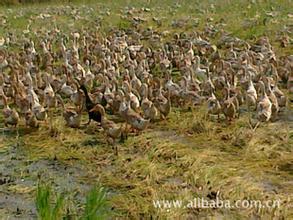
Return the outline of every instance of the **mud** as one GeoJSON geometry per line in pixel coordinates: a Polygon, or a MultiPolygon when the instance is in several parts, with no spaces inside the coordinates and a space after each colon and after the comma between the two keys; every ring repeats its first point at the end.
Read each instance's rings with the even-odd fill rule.
{"type": "Polygon", "coordinates": [[[6,152],[0,152],[0,216],[7,216],[7,219],[37,219],[37,211],[35,207],[35,192],[38,182],[50,183],[54,190],[67,196],[73,196],[75,204],[83,203],[84,196],[91,186],[91,178],[88,174],[86,169],[77,161],[73,161],[68,164],[59,163],[58,159],[54,160],[43,159],[35,161],[28,160],[25,156],[25,153],[21,147],[22,146],[12,145],[7,148],[6,152]]]}

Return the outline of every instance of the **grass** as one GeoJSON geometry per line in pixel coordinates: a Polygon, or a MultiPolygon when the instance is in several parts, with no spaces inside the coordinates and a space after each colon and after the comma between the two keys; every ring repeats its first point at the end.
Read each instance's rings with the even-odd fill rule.
{"type": "Polygon", "coordinates": [[[80,219],[85,220],[99,220],[103,219],[110,218],[110,214],[108,208],[108,206],[106,198],[106,192],[104,188],[102,187],[94,187],[88,194],[86,200],[85,210],[82,218],[80,219]]]}
{"type": "MultiPolygon", "coordinates": [[[[37,192],[37,206],[41,217],[47,218],[64,214],[67,207],[69,214],[85,219],[93,219],[97,212],[100,216],[109,215],[109,205],[113,210],[113,218],[128,218],[133,219],[150,218],[167,219],[203,217],[230,219],[243,219],[247,216],[268,219],[289,219],[293,217],[292,206],[292,152],[293,140],[292,125],[285,120],[261,126],[254,133],[249,126],[247,113],[242,114],[240,118],[229,124],[222,120],[221,122],[205,117],[206,107],[204,105],[190,110],[173,108],[167,120],[153,124],[139,136],[130,136],[127,141],[119,146],[119,157],[115,156],[114,151],[107,145],[103,135],[95,125],[80,129],[66,128],[59,112],[55,112],[54,123],[55,136],[48,132],[48,125],[44,124],[37,130],[24,129],[23,121],[20,126],[18,140],[16,131],[5,131],[1,137],[0,156],[15,146],[17,154],[23,154],[23,159],[32,162],[43,161],[57,161],[60,167],[84,167],[83,172],[87,175],[77,180],[86,184],[94,185],[98,183],[107,188],[111,196],[106,198],[106,191],[102,188],[95,188],[86,196],[83,189],[75,189],[86,200],[79,204],[74,202],[75,192],[69,195],[74,198],[67,204],[61,194],[55,195],[48,186],[39,186],[37,192]],[[236,210],[192,209],[160,210],[153,207],[153,199],[177,199],[188,200],[198,196],[206,198],[210,193],[219,191],[221,197],[233,201],[239,199],[255,199],[263,201],[269,199],[282,199],[281,209],[244,209],[236,210]]],[[[224,30],[239,38],[247,40],[263,35],[268,35],[278,55],[292,54],[292,43],[286,48],[279,48],[278,37],[284,33],[292,21],[288,16],[293,5],[293,1],[233,1],[229,0],[219,1],[183,1],[176,4],[171,0],[155,1],[103,1],[92,1],[86,5],[84,1],[68,4],[73,8],[67,9],[64,3],[35,4],[11,6],[0,8],[0,16],[6,16],[6,25],[0,29],[0,38],[6,36],[8,32],[15,34],[16,39],[22,39],[28,20],[44,13],[52,13],[51,18],[33,19],[31,26],[32,30],[44,32],[57,25],[66,35],[75,30],[79,31],[84,28],[88,31],[94,31],[97,27],[100,34],[105,35],[114,27],[126,29],[132,27],[133,22],[126,12],[126,7],[134,6],[133,14],[147,20],[139,24],[140,28],[152,27],[154,31],[170,31],[163,40],[169,40],[173,33],[201,31],[205,28],[207,18],[214,19],[209,23],[217,28],[224,25],[224,30]],[[78,7],[83,18],[75,20],[70,13],[78,7]],[[182,27],[172,27],[172,21],[183,21],[182,27]],[[162,21],[160,25],[153,21],[154,16],[162,21]],[[142,7],[149,7],[150,11],[142,11],[142,7]],[[64,9],[64,13],[56,13],[64,9]]],[[[15,168],[14,176],[22,175],[24,179],[38,180],[37,174],[26,174],[22,171],[28,168],[25,164],[15,168]]],[[[16,195],[21,191],[18,187],[23,186],[17,183],[8,189],[16,195]]],[[[32,190],[27,190],[23,194],[30,198],[34,196],[32,190]]],[[[218,32],[212,40],[215,45],[220,37],[218,32]]],[[[39,40],[30,32],[29,36],[36,40],[38,46],[39,40]]],[[[16,43],[10,47],[14,50],[20,49],[16,43]]],[[[53,181],[52,185],[57,184],[52,176],[47,178],[53,181]]],[[[12,216],[11,211],[2,216],[12,216]]],[[[3,126],[2,113],[0,115],[0,122],[3,126]]],[[[293,33],[288,33],[291,38],[293,33]]],[[[145,44],[151,43],[145,40],[145,44]]],[[[57,185],[60,191],[61,186],[57,185]]],[[[62,175],[62,170],[58,168],[62,175]]]]}
{"type": "MultiPolygon", "coordinates": [[[[256,1],[254,4],[252,0],[244,2],[227,0],[223,1],[207,1],[205,2],[193,1],[192,4],[185,2],[180,2],[177,7],[168,0],[157,2],[153,1],[149,4],[145,1],[137,1],[131,0],[127,1],[107,1],[91,2],[86,4],[93,6],[93,10],[88,13],[93,18],[102,18],[104,26],[107,29],[116,25],[125,26],[126,22],[125,19],[121,19],[120,10],[128,6],[137,8],[146,7],[153,9],[148,13],[143,14],[143,17],[147,18],[147,25],[155,27],[155,23],[148,19],[160,14],[160,19],[164,20],[158,29],[163,30],[170,30],[171,21],[175,19],[187,19],[188,24],[194,21],[193,19],[199,19],[199,27],[204,27],[206,17],[213,18],[215,22],[222,20],[224,21],[226,31],[230,32],[239,37],[246,39],[256,36],[256,37],[265,34],[270,34],[275,32],[290,24],[290,19],[287,17],[292,6],[292,1],[256,1]],[[243,23],[248,23],[247,29],[243,27],[243,23]],[[98,11],[109,11],[109,15],[98,11]],[[163,4],[167,7],[162,7],[163,4]],[[98,13],[95,13],[97,9],[98,13]]],[[[34,5],[24,6],[23,10],[27,13],[31,13],[36,14],[40,9],[45,8],[49,9],[57,3],[50,3],[45,5],[34,5]]],[[[19,27],[18,23],[26,24],[27,18],[25,20],[22,15],[20,20],[12,19],[11,23],[19,27]]],[[[68,19],[67,15],[60,15],[56,17],[57,24],[64,18],[68,19]]],[[[83,1],[77,1],[77,6],[82,6],[86,3],[83,1]]],[[[189,24],[187,30],[190,30],[194,27],[193,24],[189,24]]],[[[75,27],[79,26],[82,21],[77,21],[75,27]]],[[[180,31],[177,27],[175,31],[171,29],[171,32],[180,31]]],[[[140,16],[139,11],[134,13],[140,16]]],[[[68,3],[74,7],[76,4],[68,3]]],[[[85,6],[82,10],[88,10],[85,6]]],[[[32,24],[41,27],[38,24],[32,24]]]]}
{"type": "MultiPolygon", "coordinates": [[[[88,178],[82,180],[93,184],[98,182],[112,191],[109,201],[116,217],[125,217],[134,218],[156,216],[160,218],[177,218],[191,215],[191,210],[177,209],[170,212],[154,209],[152,201],[158,199],[181,199],[185,201],[194,197],[206,197],[210,192],[219,191],[221,196],[232,201],[245,198],[263,200],[280,198],[283,202],[280,210],[232,210],[228,212],[224,210],[200,210],[199,215],[220,215],[229,218],[238,218],[247,214],[260,216],[264,218],[275,216],[292,216],[288,198],[293,194],[290,183],[292,172],[290,163],[292,156],[293,133],[280,123],[276,123],[258,128],[257,133],[253,133],[248,124],[248,119],[245,115],[231,124],[219,123],[204,119],[204,107],[200,108],[189,112],[185,110],[173,109],[169,119],[154,125],[140,136],[130,136],[128,140],[119,147],[119,157],[115,156],[114,151],[104,143],[102,135],[96,131],[95,126],[80,130],[65,128],[62,122],[57,118],[55,124],[60,131],[58,136],[54,138],[44,138],[48,131],[41,127],[39,131],[32,132],[28,135],[20,135],[20,150],[25,153],[25,157],[32,161],[45,160],[53,161],[55,156],[58,162],[70,166],[81,164],[87,168],[88,178]],[[198,120],[204,129],[197,129],[198,120]]],[[[104,196],[98,197],[94,196],[87,199],[88,203],[104,196]]],[[[94,207],[89,204],[85,207],[94,207]]]]}
{"type": "MultiPolygon", "coordinates": [[[[66,219],[70,217],[64,213],[64,209],[65,211],[65,207],[69,202],[67,197],[66,201],[64,195],[57,194],[55,201],[52,206],[52,201],[53,193],[51,187],[48,185],[43,184],[39,184],[37,188],[36,197],[36,201],[35,201],[38,213],[39,219],[44,220],[51,220],[66,219]]],[[[80,220],[99,220],[106,219],[110,217],[109,206],[107,196],[107,191],[103,187],[99,186],[94,186],[88,193],[86,197],[84,212],[80,218],[80,220]]]]}
{"type": "Polygon", "coordinates": [[[42,220],[56,220],[61,218],[62,214],[62,209],[64,201],[64,197],[62,195],[58,195],[55,203],[53,207],[51,204],[51,200],[50,202],[51,196],[51,190],[49,186],[43,186],[39,185],[37,189],[36,202],[36,204],[37,210],[39,214],[39,218],[42,220]]]}

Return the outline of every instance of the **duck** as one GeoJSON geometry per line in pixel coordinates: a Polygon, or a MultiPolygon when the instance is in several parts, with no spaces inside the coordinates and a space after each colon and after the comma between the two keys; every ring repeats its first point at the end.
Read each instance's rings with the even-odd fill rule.
{"type": "Polygon", "coordinates": [[[139,98],[140,98],[137,91],[131,88],[131,87],[128,81],[124,81],[122,85],[122,89],[124,90],[125,94],[129,96],[130,100],[130,103],[133,110],[137,112],[139,111],[140,103],[139,98]],[[138,95],[136,95],[132,92],[134,92],[138,95]]]}
{"type": "Polygon", "coordinates": [[[12,109],[9,107],[7,97],[3,94],[1,94],[3,101],[4,106],[3,111],[4,120],[4,124],[7,128],[10,125],[16,127],[18,125],[20,118],[18,113],[14,108],[12,109]]]}
{"type": "Polygon", "coordinates": [[[277,117],[280,109],[278,101],[276,96],[271,89],[271,86],[270,79],[266,77],[264,80],[266,88],[267,95],[269,99],[270,100],[272,105],[271,109],[272,111],[271,116],[271,120],[275,120],[277,117]]]}
{"type": "Polygon", "coordinates": [[[140,88],[142,84],[142,83],[138,78],[134,71],[131,71],[130,74],[131,80],[130,84],[131,82],[131,87],[138,91],[140,88]]]}
{"type": "Polygon", "coordinates": [[[223,90],[226,86],[226,80],[224,75],[226,74],[224,74],[219,76],[218,76],[214,78],[214,83],[215,89],[219,91],[219,90],[223,90]]]}
{"type": "Polygon", "coordinates": [[[100,112],[98,111],[90,111],[95,105],[92,101],[90,97],[86,87],[82,84],[80,87],[80,88],[84,93],[85,97],[85,101],[86,109],[88,113],[89,120],[87,124],[88,125],[90,124],[91,120],[93,120],[99,123],[101,123],[101,119],[102,117],[100,112]]]}
{"type": "Polygon", "coordinates": [[[265,85],[263,81],[261,81],[260,80],[259,85],[261,91],[261,95],[259,100],[257,104],[257,117],[260,122],[266,122],[270,120],[271,119],[272,111],[272,104],[266,93],[265,89],[265,85]]]}
{"type": "Polygon", "coordinates": [[[150,119],[150,121],[155,121],[159,114],[159,112],[155,106],[153,102],[148,99],[148,87],[146,83],[144,83],[142,84],[143,98],[141,104],[141,108],[143,112],[144,116],[146,119],[150,119]]]}
{"type": "Polygon", "coordinates": [[[202,92],[201,89],[202,82],[201,82],[195,78],[193,74],[192,75],[190,71],[189,75],[190,76],[186,78],[187,80],[188,89],[192,91],[198,92],[202,92]]]}
{"type": "Polygon", "coordinates": [[[255,88],[251,79],[251,76],[248,83],[248,87],[246,91],[246,98],[245,96],[246,103],[248,110],[249,110],[251,106],[255,109],[256,109],[257,105],[257,93],[255,88]]]}
{"type": "Polygon", "coordinates": [[[34,113],[30,110],[28,110],[25,114],[25,122],[27,127],[36,128],[40,127],[39,126],[39,123],[34,113]]]}
{"type": "Polygon", "coordinates": [[[226,93],[226,97],[224,101],[223,102],[222,106],[222,110],[227,120],[228,119],[230,121],[235,118],[236,118],[237,114],[237,110],[236,106],[234,102],[234,98],[232,97],[230,97],[230,90],[229,88],[225,88],[226,93]]]}
{"type": "Polygon", "coordinates": [[[74,89],[72,95],[71,93],[70,99],[74,105],[75,105],[79,112],[80,111],[81,111],[83,107],[84,103],[84,93],[80,88],[79,90],[79,85],[77,81],[73,80],[73,85],[74,89]]]}
{"type": "MultiPolygon", "coordinates": [[[[101,126],[103,129],[107,137],[107,142],[110,144],[114,144],[116,139],[121,138],[122,132],[122,126],[120,126],[114,122],[108,119],[106,116],[105,110],[103,106],[99,104],[97,104],[89,111],[96,111],[100,112],[101,116],[101,126]]],[[[116,154],[118,154],[118,150],[116,147],[116,154]]]]}
{"type": "Polygon", "coordinates": [[[15,93],[14,97],[15,103],[19,109],[21,114],[25,114],[29,109],[29,101],[26,93],[21,87],[20,85],[19,87],[15,84],[13,84],[13,87],[15,91],[15,93]]]}
{"type": "Polygon", "coordinates": [[[119,114],[123,117],[126,122],[126,128],[125,130],[126,136],[128,132],[127,125],[128,124],[133,128],[139,132],[143,131],[144,130],[148,127],[150,120],[151,119],[145,119],[142,117],[136,112],[131,108],[130,96],[128,95],[126,95],[126,97],[121,97],[123,98],[122,99],[119,110],[119,114]],[[127,100],[126,102],[126,98],[127,97],[127,100]]]}
{"type": "Polygon", "coordinates": [[[219,120],[220,116],[220,115],[222,111],[222,108],[220,103],[216,97],[212,91],[212,93],[210,97],[209,97],[207,101],[208,109],[208,114],[215,115],[219,116],[218,117],[219,120]]]}
{"type": "Polygon", "coordinates": [[[57,103],[56,95],[49,81],[49,77],[47,74],[46,79],[47,79],[46,82],[46,86],[44,90],[44,101],[46,105],[47,109],[56,107],[57,103]]]}
{"type": "Polygon", "coordinates": [[[64,83],[61,87],[60,89],[60,93],[65,97],[68,98],[72,96],[74,92],[74,89],[70,86],[66,84],[66,82],[64,82],[64,83]]]}
{"type": "Polygon", "coordinates": [[[166,78],[165,89],[169,90],[170,92],[171,97],[178,98],[179,96],[179,91],[181,90],[180,86],[176,83],[174,83],[170,73],[169,71],[166,75],[166,78]]]}
{"type": "Polygon", "coordinates": [[[203,81],[202,87],[202,91],[204,95],[211,94],[215,92],[215,86],[211,79],[211,75],[209,70],[207,70],[207,79],[204,83],[203,81]]]}
{"type": "Polygon", "coordinates": [[[280,108],[286,107],[287,103],[287,98],[283,92],[278,88],[277,82],[277,78],[275,76],[274,83],[271,83],[270,86],[272,87],[272,91],[276,97],[280,108]]]}
{"type": "Polygon", "coordinates": [[[206,81],[207,77],[206,70],[200,68],[200,58],[197,54],[195,57],[194,67],[193,72],[194,70],[194,73],[199,80],[202,81],[206,81]]]}
{"type": "MultiPolygon", "coordinates": [[[[226,92],[228,89],[230,98],[231,99],[234,105],[236,110],[236,114],[239,119],[239,112],[240,104],[240,100],[242,103],[242,95],[240,89],[236,87],[236,86],[232,81],[232,86],[228,80],[228,78],[226,75],[226,80],[227,88],[226,92]]],[[[233,80],[233,76],[232,74],[232,78],[233,80]]]]}
{"type": "MultiPolygon", "coordinates": [[[[109,113],[113,114],[117,114],[119,113],[119,109],[121,102],[121,97],[124,96],[124,92],[120,89],[116,90],[118,91],[113,92],[113,98],[112,102],[108,103],[108,106],[106,107],[109,107],[109,113]]],[[[101,103],[104,108],[105,108],[105,107],[101,102],[100,105],[101,103]]]]}
{"type": "Polygon", "coordinates": [[[36,116],[37,120],[41,121],[45,121],[47,118],[47,112],[45,108],[38,102],[36,101],[38,100],[34,100],[32,101],[32,105],[31,109],[34,115],[36,116]]]}
{"type": "Polygon", "coordinates": [[[86,71],[82,71],[83,75],[83,76],[85,80],[84,84],[89,88],[93,88],[93,81],[95,77],[95,75],[91,72],[90,67],[90,61],[88,60],[87,59],[85,63],[86,65],[86,71]]]}
{"type": "Polygon", "coordinates": [[[64,119],[66,123],[66,126],[72,128],[80,128],[81,122],[81,109],[77,109],[76,107],[68,106],[70,107],[65,107],[65,104],[61,96],[59,95],[58,94],[57,98],[62,107],[62,114],[64,119]]]}
{"type": "Polygon", "coordinates": [[[68,108],[63,108],[63,116],[66,122],[66,126],[70,127],[71,128],[80,128],[81,122],[81,112],[77,111],[76,111],[74,107],[66,107],[68,108]]]}
{"type": "Polygon", "coordinates": [[[42,121],[46,120],[47,116],[47,114],[46,110],[40,103],[39,98],[36,93],[35,93],[33,88],[32,85],[30,85],[28,91],[28,97],[31,109],[27,112],[29,112],[31,111],[34,116],[35,116],[37,120],[42,121]]]}
{"type": "Polygon", "coordinates": [[[184,103],[187,103],[192,106],[200,104],[202,100],[202,97],[197,93],[199,92],[189,90],[188,87],[188,81],[185,76],[183,78],[185,82],[183,88],[180,93],[181,98],[184,100],[184,103]]]}
{"type": "Polygon", "coordinates": [[[158,81],[159,87],[158,95],[155,97],[154,102],[155,105],[158,110],[159,110],[161,118],[164,120],[165,120],[168,115],[169,114],[171,110],[171,106],[170,91],[168,91],[168,97],[166,98],[162,93],[162,88],[161,83],[162,82],[158,81]]]}
{"type": "MultiPolygon", "coordinates": [[[[110,82],[106,82],[106,85],[105,90],[103,96],[101,100],[101,104],[104,106],[108,105],[106,104],[112,105],[112,104],[114,100],[114,93],[112,92],[110,86],[111,88],[111,86],[110,82]],[[105,100],[104,102],[103,104],[103,100],[105,100]]],[[[116,87],[114,88],[112,89],[114,90],[116,89],[116,87]]],[[[114,84],[116,86],[114,83],[113,86],[114,87],[114,84]]]]}

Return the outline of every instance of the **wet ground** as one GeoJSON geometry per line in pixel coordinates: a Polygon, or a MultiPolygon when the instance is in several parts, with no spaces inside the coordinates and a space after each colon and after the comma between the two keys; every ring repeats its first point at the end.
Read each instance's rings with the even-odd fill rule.
{"type": "MultiPolygon", "coordinates": [[[[179,219],[186,215],[191,219],[209,216],[214,219],[293,219],[293,108],[293,101],[282,114],[277,122],[260,125],[255,131],[251,131],[245,118],[246,111],[241,112],[240,119],[230,123],[215,120],[209,121],[199,120],[197,113],[173,111],[166,122],[158,122],[139,136],[132,136],[123,144],[119,144],[119,157],[115,156],[112,148],[106,144],[102,134],[93,124],[90,128],[68,129],[63,125],[58,127],[53,135],[48,130],[48,125],[42,125],[39,130],[29,130],[20,125],[19,130],[3,129],[2,114],[0,118],[0,219],[36,219],[35,192],[38,182],[47,183],[56,191],[67,196],[67,208],[74,217],[82,208],[86,192],[94,185],[100,182],[110,190],[111,204],[118,216],[123,218],[138,219],[150,218],[147,214],[165,219],[179,219]],[[217,190],[223,198],[232,200],[249,198],[262,199],[271,199],[280,198],[282,202],[282,209],[261,211],[255,210],[176,210],[172,212],[160,212],[152,207],[152,199],[186,199],[198,195],[210,198],[217,190]]],[[[99,27],[102,34],[112,28],[130,28],[131,20],[144,20],[141,25],[157,31],[182,33],[202,29],[197,25],[204,26],[208,17],[211,27],[225,27],[225,31],[230,32],[242,39],[249,39],[264,35],[272,37],[273,46],[278,50],[280,55],[292,54],[292,44],[286,48],[279,48],[279,35],[291,31],[292,15],[288,2],[278,1],[213,1],[212,5],[207,1],[202,1],[197,4],[182,1],[174,6],[174,1],[167,2],[147,1],[156,7],[138,10],[144,3],[140,1],[132,5],[130,1],[106,1],[96,5],[70,6],[61,6],[51,5],[2,8],[0,12],[5,28],[0,29],[2,36],[10,32],[16,32],[16,37],[21,38],[27,29],[27,24],[31,22],[31,30],[39,30],[56,28],[56,23],[66,35],[79,30],[81,26],[92,27],[99,27]],[[252,24],[247,28],[242,24],[247,22],[252,24]],[[134,13],[130,18],[124,15],[134,13]]]]}
{"type": "Polygon", "coordinates": [[[33,161],[28,159],[21,143],[8,146],[6,150],[0,153],[0,216],[9,216],[9,219],[36,219],[37,215],[35,206],[34,195],[38,182],[43,182],[48,183],[58,192],[72,196],[76,204],[74,205],[78,205],[84,202],[84,195],[90,188],[90,178],[85,167],[77,161],[74,161],[64,164],[57,160],[48,160],[44,159],[33,161]]]}
{"type": "MultiPolygon", "coordinates": [[[[289,107],[280,114],[278,121],[260,126],[254,133],[250,131],[247,123],[243,118],[231,124],[199,120],[197,115],[189,111],[179,113],[175,111],[171,114],[170,119],[152,126],[140,136],[133,135],[123,144],[119,144],[119,157],[115,156],[112,148],[106,145],[101,130],[94,124],[87,128],[77,129],[71,129],[61,132],[57,137],[49,137],[45,127],[35,131],[27,131],[23,129],[18,132],[10,129],[2,129],[0,147],[0,216],[5,216],[4,219],[37,219],[35,204],[35,191],[38,183],[48,183],[56,192],[64,194],[69,202],[67,208],[73,216],[77,216],[84,204],[85,196],[89,189],[100,181],[104,186],[108,188],[113,199],[113,207],[127,215],[134,217],[144,208],[149,211],[155,211],[150,208],[152,196],[148,196],[149,190],[157,195],[175,195],[179,192],[194,194],[198,193],[208,195],[220,189],[226,198],[235,198],[238,192],[234,184],[238,183],[241,194],[244,198],[251,193],[256,198],[266,196],[270,198],[279,197],[288,203],[287,199],[293,195],[292,186],[293,168],[292,151],[293,109],[289,107]],[[138,203],[132,207],[128,207],[125,201],[138,203]],[[207,180],[210,185],[205,185],[207,180]]],[[[212,216],[231,217],[229,213],[213,212],[212,216]]],[[[206,213],[197,212],[197,216],[206,213]]]]}

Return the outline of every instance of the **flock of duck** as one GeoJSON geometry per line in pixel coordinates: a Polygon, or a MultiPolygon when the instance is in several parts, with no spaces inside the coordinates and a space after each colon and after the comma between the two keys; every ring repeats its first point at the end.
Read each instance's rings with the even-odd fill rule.
{"type": "Polygon", "coordinates": [[[213,35],[213,30],[207,29],[201,33],[197,32],[174,34],[171,40],[165,42],[161,41],[161,34],[150,29],[142,31],[131,30],[125,31],[111,31],[107,37],[101,36],[98,32],[85,30],[66,35],[56,28],[44,34],[42,40],[36,41],[28,38],[24,38],[20,51],[9,50],[9,36],[6,40],[6,48],[0,50],[0,98],[5,126],[17,126],[23,118],[27,127],[38,127],[42,121],[54,121],[54,111],[58,106],[63,108],[63,116],[67,126],[78,129],[81,125],[81,116],[84,111],[88,113],[89,123],[93,120],[99,123],[105,132],[108,142],[113,142],[131,129],[139,132],[147,128],[150,123],[166,119],[172,107],[187,107],[191,108],[197,105],[206,104],[208,115],[223,116],[230,121],[238,117],[243,109],[256,116],[259,122],[276,121],[280,112],[287,105],[288,99],[280,88],[293,92],[293,56],[276,57],[268,37],[261,37],[252,44],[227,35],[221,37],[217,46],[210,43],[209,36],[213,35]],[[109,119],[109,115],[117,115],[126,123],[120,124],[109,119]],[[143,44],[148,41],[155,41],[154,46],[147,46],[143,44]]]}

